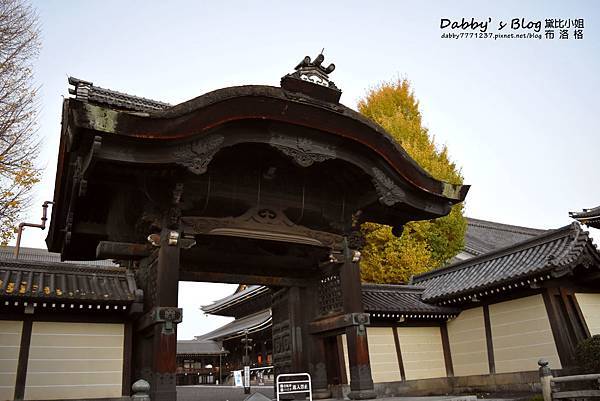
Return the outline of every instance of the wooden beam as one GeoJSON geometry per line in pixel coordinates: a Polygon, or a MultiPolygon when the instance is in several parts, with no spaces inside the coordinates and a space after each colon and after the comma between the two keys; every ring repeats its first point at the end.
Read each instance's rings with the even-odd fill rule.
{"type": "Polygon", "coordinates": [[[404,366],[403,361],[399,339],[398,331],[396,326],[393,327],[393,332],[396,351],[399,368],[400,373],[402,381],[406,381],[406,375],[404,366]]]}
{"type": "Polygon", "coordinates": [[[574,347],[572,346],[570,336],[567,329],[567,325],[570,322],[566,322],[558,304],[560,293],[558,288],[548,288],[542,294],[557,351],[561,364],[563,368],[572,366],[574,362],[574,347]]]}
{"type": "Polygon", "coordinates": [[[447,326],[447,322],[442,322],[440,326],[440,330],[443,350],[445,363],[446,371],[448,377],[454,377],[453,365],[450,346],[448,333],[447,326]]]}
{"type": "Polygon", "coordinates": [[[123,355],[122,388],[122,396],[130,396],[131,391],[132,379],[132,359],[133,355],[132,348],[133,344],[132,340],[133,336],[133,326],[132,322],[128,322],[124,324],[124,332],[123,355]]]}
{"type": "Polygon", "coordinates": [[[22,329],[18,363],[14,395],[15,400],[23,400],[24,398],[26,382],[28,361],[30,348],[32,329],[33,321],[31,316],[25,316],[23,323],[22,329]]]}
{"type": "Polygon", "coordinates": [[[99,259],[124,259],[128,260],[133,259],[140,259],[149,256],[152,251],[152,246],[149,244],[131,243],[107,241],[100,241],[96,249],[96,257],[99,259]]]}
{"type": "Polygon", "coordinates": [[[297,286],[298,287],[307,287],[307,280],[298,278],[293,278],[274,276],[265,276],[259,275],[218,272],[199,272],[195,271],[181,270],[179,276],[180,281],[209,282],[238,284],[240,283],[262,285],[270,286],[289,287],[297,286]]]}
{"type": "Polygon", "coordinates": [[[492,336],[491,323],[489,311],[489,305],[483,304],[484,320],[486,339],[488,359],[489,369],[490,374],[496,374],[494,351],[493,346],[493,340],[492,336]]]}
{"type": "Polygon", "coordinates": [[[359,313],[351,313],[347,314],[342,314],[313,321],[309,323],[308,327],[311,334],[315,334],[338,331],[349,326],[368,325],[368,321],[369,319],[367,314],[359,313]]]}
{"type": "Polygon", "coordinates": [[[337,335],[336,338],[337,343],[337,347],[338,363],[340,372],[340,384],[349,384],[348,375],[349,372],[346,371],[345,356],[344,354],[343,339],[342,335],[337,335]]]}

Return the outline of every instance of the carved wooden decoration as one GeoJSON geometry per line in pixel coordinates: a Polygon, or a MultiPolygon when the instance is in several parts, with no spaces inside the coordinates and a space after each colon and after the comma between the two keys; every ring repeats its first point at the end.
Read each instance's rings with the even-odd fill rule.
{"type": "Polygon", "coordinates": [[[372,181],[379,196],[380,202],[387,206],[392,206],[404,200],[405,198],[405,192],[398,186],[382,171],[374,167],[372,169],[373,177],[372,181]]]}
{"type": "Polygon", "coordinates": [[[215,135],[208,137],[204,137],[182,147],[174,152],[174,153],[178,160],[177,164],[187,167],[192,173],[200,175],[207,171],[208,165],[221,146],[224,140],[224,137],[220,135],[215,135]]]}
{"type": "Polygon", "coordinates": [[[213,218],[209,217],[181,217],[182,227],[186,234],[206,234],[226,236],[235,236],[247,238],[270,240],[327,247],[334,249],[341,249],[343,238],[335,234],[313,230],[296,224],[289,220],[282,211],[268,208],[252,208],[240,217],[213,218]]]}
{"type": "Polygon", "coordinates": [[[335,149],[315,143],[311,139],[305,138],[278,135],[272,137],[269,144],[280,151],[285,155],[292,158],[299,166],[304,167],[310,166],[316,162],[322,162],[329,159],[334,159],[336,155],[335,149]]]}

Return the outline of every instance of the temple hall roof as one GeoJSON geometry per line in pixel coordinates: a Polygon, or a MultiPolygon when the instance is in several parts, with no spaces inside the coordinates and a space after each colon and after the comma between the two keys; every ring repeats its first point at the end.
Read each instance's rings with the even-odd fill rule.
{"type": "Polygon", "coordinates": [[[266,309],[242,318],[237,319],[209,333],[196,337],[196,340],[211,340],[220,341],[243,336],[246,330],[247,330],[249,334],[260,331],[271,326],[272,322],[271,309],[266,309]]]}
{"type": "Polygon", "coordinates": [[[495,222],[467,217],[467,229],[465,237],[465,242],[464,251],[471,255],[476,256],[523,241],[547,232],[547,230],[538,229],[495,222]]]}
{"type": "Polygon", "coordinates": [[[411,280],[413,284],[424,288],[422,299],[426,302],[444,303],[464,301],[474,297],[480,297],[531,285],[536,282],[559,277],[572,273],[574,269],[580,267],[600,266],[600,254],[587,233],[576,223],[553,230],[513,245],[416,276],[411,280]]]}
{"type": "Polygon", "coordinates": [[[570,217],[578,221],[582,224],[598,229],[600,229],[600,206],[594,208],[588,209],[584,209],[580,212],[569,212],[570,217]]]}
{"type": "Polygon", "coordinates": [[[180,355],[184,354],[187,355],[218,355],[228,353],[223,349],[222,349],[221,345],[215,341],[211,340],[199,340],[177,340],[177,354],[180,355]]]}

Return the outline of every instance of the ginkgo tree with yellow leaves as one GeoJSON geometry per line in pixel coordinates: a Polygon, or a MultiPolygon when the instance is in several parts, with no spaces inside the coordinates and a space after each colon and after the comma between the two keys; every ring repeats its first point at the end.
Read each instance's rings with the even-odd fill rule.
{"type": "Polygon", "coordinates": [[[39,171],[34,164],[39,148],[39,142],[36,132],[36,88],[33,81],[32,64],[40,49],[39,27],[36,13],[30,5],[21,0],[0,0],[0,243],[4,245],[14,236],[15,229],[30,198],[32,188],[39,180],[39,171]]]}
{"type": "MultiPolygon", "coordinates": [[[[365,240],[360,267],[363,281],[381,283],[406,283],[412,275],[421,273],[443,265],[463,248],[466,228],[466,220],[463,215],[463,204],[456,204],[447,216],[433,220],[407,223],[401,236],[397,237],[392,234],[391,227],[367,222],[361,226],[365,240]]],[[[460,169],[450,160],[446,146],[437,147],[433,138],[423,124],[418,102],[408,80],[404,79],[381,84],[368,92],[364,98],[359,101],[358,108],[361,113],[381,125],[416,162],[435,178],[454,184],[463,184],[463,179],[460,169]]]]}

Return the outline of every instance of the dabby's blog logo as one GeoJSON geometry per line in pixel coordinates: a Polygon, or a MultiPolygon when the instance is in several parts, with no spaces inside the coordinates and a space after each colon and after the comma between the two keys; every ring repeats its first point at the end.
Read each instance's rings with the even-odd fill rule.
{"type": "Polygon", "coordinates": [[[503,39],[544,39],[553,40],[556,36],[560,41],[572,38],[579,40],[583,39],[585,22],[582,18],[567,19],[563,18],[552,18],[538,19],[522,18],[500,19],[494,20],[490,17],[486,18],[464,18],[459,19],[440,18],[441,39],[490,39],[494,40],[503,39]]]}
{"type": "Polygon", "coordinates": [[[469,30],[483,32],[481,33],[487,32],[488,28],[488,24],[492,22],[492,18],[491,17],[486,20],[479,21],[472,17],[470,20],[463,18],[459,21],[453,21],[450,19],[442,18],[440,24],[440,28],[443,29],[449,28],[453,30],[458,29],[465,31],[469,30]]]}

